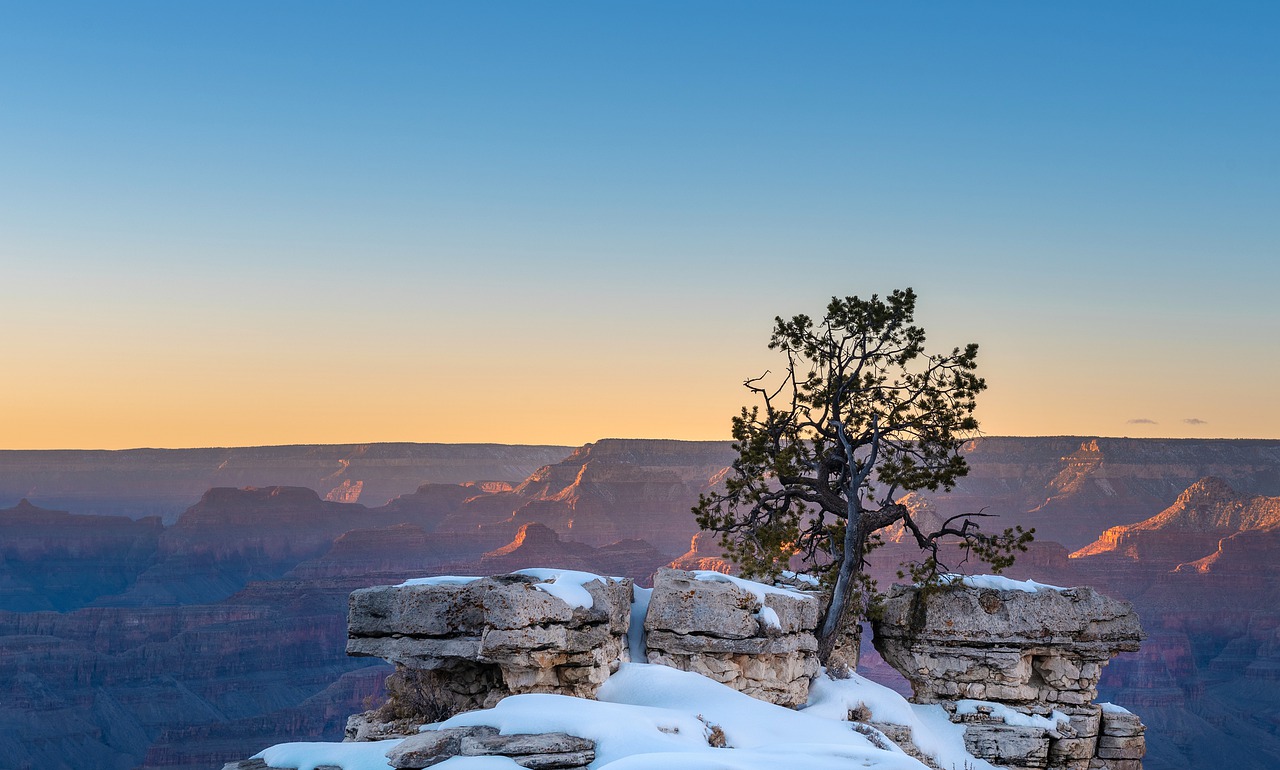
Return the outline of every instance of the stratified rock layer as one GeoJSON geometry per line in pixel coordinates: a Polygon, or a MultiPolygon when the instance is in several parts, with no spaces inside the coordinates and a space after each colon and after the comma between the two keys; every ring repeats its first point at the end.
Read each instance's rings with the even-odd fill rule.
{"type": "Polygon", "coordinates": [[[1021,768],[1138,770],[1145,751],[1144,727],[1134,714],[1093,704],[1103,667],[1120,651],[1137,651],[1144,634],[1131,606],[1086,588],[1014,590],[956,585],[928,594],[914,587],[895,586],[889,594],[882,613],[874,622],[875,644],[882,657],[910,681],[916,702],[941,703],[955,722],[966,723],[965,740],[970,753],[998,765],[1021,768]]]}
{"type": "Polygon", "coordinates": [[[668,569],[657,572],[645,622],[647,661],[699,673],[753,697],[781,705],[794,706],[807,701],[810,680],[818,673],[816,630],[820,610],[818,598],[792,591],[770,590],[761,596],[733,583],[699,579],[695,573],[668,569]]]}
{"type": "Polygon", "coordinates": [[[509,694],[551,692],[590,698],[626,655],[632,588],[630,579],[597,578],[582,585],[591,598],[590,606],[575,606],[538,587],[544,581],[530,575],[512,574],[460,582],[383,586],[355,591],[350,600],[347,653],[351,655],[381,657],[404,669],[432,673],[439,696],[452,702],[442,705],[453,711],[489,707],[509,694]]]}

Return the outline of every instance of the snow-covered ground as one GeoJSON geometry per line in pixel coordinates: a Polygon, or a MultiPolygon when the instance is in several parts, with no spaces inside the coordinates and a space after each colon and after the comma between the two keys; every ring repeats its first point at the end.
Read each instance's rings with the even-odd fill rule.
{"type": "MultiPolygon", "coordinates": [[[[786,765],[817,770],[859,768],[921,770],[924,766],[885,740],[881,749],[846,721],[850,709],[865,706],[874,721],[911,726],[916,744],[947,770],[994,770],[993,766],[965,752],[962,725],[952,724],[940,706],[912,705],[895,692],[859,676],[837,681],[822,676],[815,681],[809,703],[797,711],[751,698],[700,675],[658,665],[628,663],[602,686],[597,701],[543,693],[510,696],[491,709],[463,713],[433,727],[494,726],[504,734],[564,732],[596,741],[596,759],[590,767],[597,770],[772,770],[786,765]],[[717,726],[723,731],[727,747],[713,749],[706,736],[717,726]]],[[[311,770],[320,765],[336,765],[348,770],[388,770],[385,753],[395,744],[395,740],[366,743],[291,743],[274,746],[257,755],[273,766],[311,770]]],[[[520,767],[507,757],[456,757],[436,766],[444,770],[509,770],[520,767]]]]}

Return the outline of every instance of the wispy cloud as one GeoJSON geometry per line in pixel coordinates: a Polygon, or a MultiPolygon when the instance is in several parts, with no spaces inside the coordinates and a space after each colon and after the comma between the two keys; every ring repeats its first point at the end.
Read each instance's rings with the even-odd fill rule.
{"type": "Polygon", "coordinates": [[[1153,425],[1158,424],[1157,421],[1147,418],[1135,418],[1127,420],[1127,424],[1146,424],[1153,425]]]}
{"type": "Polygon", "coordinates": [[[1194,418],[1185,418],[1182,422],[1189,425],[1203,425],[1208,424],[1206,420],[1201,419],[1192,417],[1194,418]]]}

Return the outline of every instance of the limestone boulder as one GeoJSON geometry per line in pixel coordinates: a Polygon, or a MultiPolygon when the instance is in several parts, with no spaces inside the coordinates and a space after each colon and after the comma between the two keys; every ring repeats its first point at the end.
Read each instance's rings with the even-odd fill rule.
{"type": "Polygon", "coordinates": [[[913,587],[894,586],[873,624],[875,645],[883,657],[910,681],[916,702],[941,703],[955,721],[965,723],[965,742],[970,752],[999,766],[1055,770],[1138,770],[1145,751],[1144,729],[1137,717],[1120,708],[1095,704],[1096,687],[1104,666],[1118,652],[1137,650],[1144,635],[1133,608],[1086,587],[1062,589],[1041,586],[1031,590],[997,587],[1000,581],[986,580],[975,586],[962,584],[927,593],[913,587]]]}
{"type": "Polygon", "coordinates": [[[894,586],[884,603],[884,611],[873,623],[876,646],[882,656],[911,682],[917,701],[926,702],[972,698],[1011,703],[1040,702],[1080,707],[1093,701],[1103,666],[1118,652],[1137,650],[1144,633],[1130,603],[1114,600],[1087,587],[1034,590],[1001,590],[957,585],[923,597],[915,587],[894,586]]]}
{"type": "MultiPolygon", "coordinates": [[[[349,655],[381,657],[395,664],[401,677],[424,685],[407,691],[408,700],[420,700],[430,710],[443,709],[446,713],[488,707],[510,694],[538,692],[590,697],[628,655],[626,637],[630,622],[632,581],[574,573],[554,574],[532,571],[477,579],[441,580],[357,590],[350,596],[347,651],[349,655]]],[[[406,710],[391,702],[379,711],[404,719],[406,710]]],[[[377,734],[377,728],[366,728],[362,734],[377,734]]]]}
{"type": "Polygon", "coordinates": [[[817,595],[732,580],[714,572],[689,572],[666,568],[657,573],[645,621],[647,661],[698,673],[759,699],[782,705],[794,706],[807,701],[809,682],[818,670],[816,630],[821,604],[817,595]]]}

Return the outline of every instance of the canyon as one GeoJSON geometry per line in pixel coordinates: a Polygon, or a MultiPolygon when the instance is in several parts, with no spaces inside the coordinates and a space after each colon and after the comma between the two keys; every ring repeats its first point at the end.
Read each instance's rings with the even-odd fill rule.
{"type": "MultiPolygon", "coordinates": [[[[388,665],[345,655],[347,598],[356,589],[432,574],[488,575],[547,565],[626,577],[646,586],[659,568],[727,569],[712,536],[699,535],[688,508],[720,481],[734,453],[726,442],[605,439],[579,448],[409,444],[108,452],[0,452],[0,758],[0,767],[209,768],[281,739],[341,738],[346,716],[381,698],[388,665]]],[[[920,497],[912,503],[935,516],[979,510],[1000,515],[999,526],[1035,526],[1038,539],[1008,574],[1063,585],[1087,585],[1133,603],[1150,635],[1139,650],[1113,660],[1099,686],[1103,698],[1140,710],[1148,727],[1147,768],[1192,768],[1212,761],[1259,769],[1280,765],[1280,573],[1273,558],[1280,538],[1280,441],[990,437],[965,447],[972,471],[952,494],[920,497]]],[[[886,587],[911,546],[890,541],[872,569],[886,587]]],[[[863,664],[870,675],[893,679],[866,644],[863,664]]]]}

